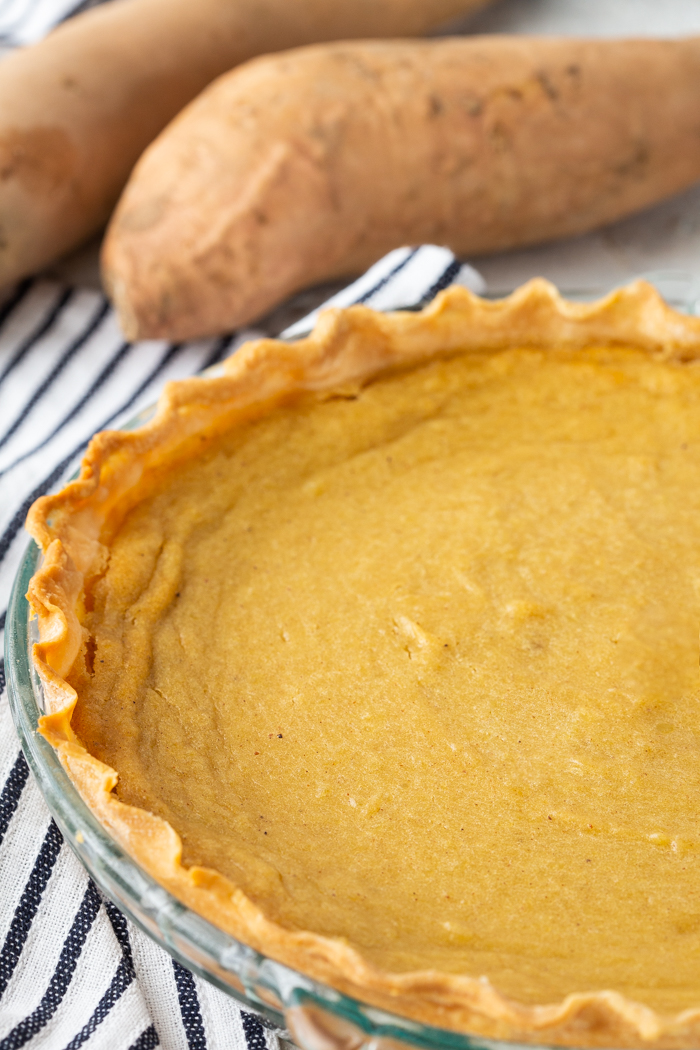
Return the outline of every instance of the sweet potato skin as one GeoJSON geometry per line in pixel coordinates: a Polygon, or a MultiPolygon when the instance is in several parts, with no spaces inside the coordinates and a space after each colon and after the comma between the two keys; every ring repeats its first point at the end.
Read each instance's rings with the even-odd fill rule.
{"type": "Polygon", "coordinates": [[[501,37],[350,43],[310,47],[256,60],[216,81],[163,132],[138,163],[108,230],[103,253],[103,273],[129,336],[187,338],[226,330],[253,319],[302,286],[361,270],[396,245],[423,242],[444,243],[460,254],[486,253],[580,233],[635,211],[700,179],[700,39],[611,41],[501,37]]]}
{"type": "Polygon", "coordinates": [[[255,55],[314,41],[371,35],[419,34],[448,18],[483,5],[484,0],[326,0],[160,0],[116,0],[71,19],[37,45],[13,53],[0,63],[0,286],[39,268],[103,227],[137,157],[167,122],[216,76],[255,55]]]}

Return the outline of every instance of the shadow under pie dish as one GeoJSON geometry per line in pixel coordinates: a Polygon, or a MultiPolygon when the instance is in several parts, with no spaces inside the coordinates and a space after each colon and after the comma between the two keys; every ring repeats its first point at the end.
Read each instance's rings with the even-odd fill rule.
{"type": "Polygon", "coordinates": [[[191,379],[167,387],[155,418],[139,431],[98,434],[87,452],[79,480],[34,505],[27,522],[45,557],[28,590],[41,635],[33,653],[49,709],[41,728],[94,814],[140,865],[186,905],[253,948],[349,995],[423,1023],[493,1038],[577,1046],[695,1046],[700,1040],[700,916],[697,819],[700,783],[696,730],[700,559],[696,530],[700,457],[700,321],[673,313],[647,284],[638,283],[590,306],[567,303],[539,280],[497,304],[451,288],[420,314],[379,315],[360,307],[326,313],[311,337],[293,345],[264,340],[239,350],[219,379],[191,379]]]}

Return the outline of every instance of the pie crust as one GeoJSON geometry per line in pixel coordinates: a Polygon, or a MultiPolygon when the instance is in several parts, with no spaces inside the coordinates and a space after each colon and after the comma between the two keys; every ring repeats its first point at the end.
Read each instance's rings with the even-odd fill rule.
{"type": "Polygon", "coordinates": [[[697,1008],[669,1018],[614,991],[568,995],[562,1002],[531,1006],[510,1000],[484,979],[429,971],[396,974],[379,970],[343,941],[283,928],[265,916],[230,880],[215,871],[181,864],[181,842],[174,829],[157,815],[123,804],[114,792],[118,774],[88,753],[70,724],[77,696],[66,680],[88,634],[83,625],[85,584],[104,569],[108,545],[128,511],[151,493],[166,470],[191,459],[232,427],[260,416],[298,393],[331,390],[364,383],[377,375],[457,351],[490,352],[513,346],[539,348],[634,347],[664,361],[685,362],[700,358],[700,320],[671,311],[651,286],[639,281],[589,305],[564,301],[553,286],[538,278],[500,302],[486,302],[461,287],[449,288],[421,313],[378,314],[363,307],[326,311],[310,337],[292,345],[270,339],[249,343],[225,363],[223,377],[189,379],[167,385],[153,419],[138,430],[100,433],[91,441],[79,477],[57,494],[39,498],[29,512],[27,527],[43,551],[43,563],[31,582],[28,597],[38,620],[40,641],[34,646],[34,661],[42,680],[48,713],[41,719],[40,730],[56,749],[69,776],[100,821],[142,867],[189,907],[253,948],[361,1000],[431,1025],[505,1040],[570,1046],[689,1047],[700,1044],[700,988],[697,1008]]]}

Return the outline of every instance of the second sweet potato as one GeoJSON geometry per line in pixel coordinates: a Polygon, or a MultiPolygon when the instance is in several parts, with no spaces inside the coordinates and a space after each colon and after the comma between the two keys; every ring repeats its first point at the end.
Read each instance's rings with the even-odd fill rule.
{"type": "Polygon", "coordinates": [[[445,244],[462,254],[490,252],[586,231],[644,207],[700,179],[700,39],[617,41],[487,37],[419,42],[369,42],[314,46],[256,60],[218,80],[185,110],[148,149],[134,171],[108,231],[103,255],[104,273],[127,333],[133,337],[189,338],[228,329],[252,319],[300,287],[362,269],[396,245],[428,241],[445,244]]]}
{"type": "Polygon", "coordinates": [[[114,0],[69,19],[36,45],[15,51],[0,63],[0,287],[43,266],[104,226],[139,154],[183,106],[216,77],[253,56],[320,40],[419,34],[449,18],[482,7],[482,0],[199,0],[114,0]]]}

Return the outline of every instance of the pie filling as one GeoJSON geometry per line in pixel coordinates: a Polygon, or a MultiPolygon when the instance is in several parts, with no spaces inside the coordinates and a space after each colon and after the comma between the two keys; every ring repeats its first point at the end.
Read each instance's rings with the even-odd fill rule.
{"type": "Polygon", "coordinates": [[[118,797],[166,818],[183,839],[183,861],[224,872],[279,924],[345,939],[385,971],[435,970],[488,976],[501,991],[525,1003],[553,1002],[572,992],[612,988],[665,1013],[697,1004],[700,981],[700,760],[698,634],[700,619],[700,367],[657,362],[639,350],[611,349],[547,353],[516,349],[489,355],[463,354],[375,380],[360,391],[298,401],[226,435],[202,460],[179,467],[126,518],[111,547],[109,566],[90,591],[88,655],[70,677],[80,696],[73,725],[91,753],[119,771],[118,797]]]}

